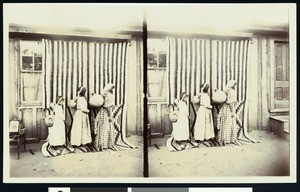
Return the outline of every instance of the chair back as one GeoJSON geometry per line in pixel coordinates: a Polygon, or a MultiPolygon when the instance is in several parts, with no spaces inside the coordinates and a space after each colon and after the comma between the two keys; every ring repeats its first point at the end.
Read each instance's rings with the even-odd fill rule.
{"type": "Polygon", "coordinates": [[[19,133],[20,131],[20,122],[17,120],[11,120],[9,126],[9,132],[12,133],[19,133]]]}

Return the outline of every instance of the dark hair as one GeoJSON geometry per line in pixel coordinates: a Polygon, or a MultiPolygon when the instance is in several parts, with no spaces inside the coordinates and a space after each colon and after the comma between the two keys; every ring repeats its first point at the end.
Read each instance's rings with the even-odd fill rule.
{"type": "Polygon", "coordinates": [[[186,92],[182,92],[180,95],[180,100],[183,99],[184,96],[187,96],[187,93],[186,92]]]}
{"type": "Polygon", "coordinates": [[[63,96],[58,96],[56,99],[56,104],[58,104],[58,103],[62,98],[63,100],[63,96]]]}
{"type": "Polygon", "coordinates": [[[86,88],[82,86],[78,88],[77,91],[78,93],[79,91],[78,95],[79,93],[79,96],[85,96],[86,90],[86,88]]]}
{"type": "Polygon", "coordinates": [[[210,86],[208,85],[210,84],[204,83],[202,85],[201,83],[201,88],[205,94],[206,93],[207,93],[209,89],[210,86]]]}

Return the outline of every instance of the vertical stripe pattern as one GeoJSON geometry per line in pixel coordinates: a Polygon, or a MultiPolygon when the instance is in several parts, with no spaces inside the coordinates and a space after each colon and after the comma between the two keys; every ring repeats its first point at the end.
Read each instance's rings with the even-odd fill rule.
{"type": "Polygon", "coordinates": [[[60,95],[64,96],[67,102],[75,97],[77,92],[77,88],[81,86],[86,86],[88,91],[88,97],[92,93],[100,94],[104,87],[108,83],[115,83],[115,103],[118,105],[124,103],[125,90],[126,72],[125,74],[126,66],[126,55],[128,43],[127,42],[121,43],[109,43],[101,44],[101,43],[73,41],[44,40],[45,48],[45,57],[44,61],[45,69],[45,97],[44,107],[49,107],[50,103],[55,101],[55,98],[60,95]]]}
{"type": "Polygon", "coordinates": [[[43,40],[43,42],[45,49],[44,53],[45,53],[43,65],[45,66],[44,77],[45,78],[44,87],[45,92],[43,105],[44,108],[48,108],[52,102],[55,102],[55,98],[61,95],[65,97],[66,106],[70,100],[76,97],[78,87],[83,86],[87,87],[87,94],[88,100],[91,93],[102,94],[102,91],[107,83],[114,83],[115,87],[114,91],[115,97],[115,103],[118,108],[122,108],[122,112],[120,120],[117,120],[122,124],[115,122],[122,137],[117,136],[115,140],[122,140],[122,142],[129,146],[131,146],[125,142],[126,138],[126,118],[127,112],[125,94],[126,96],[126,90],[127,67],[126,69],[128,42],[116,43],[102,43],[75,41],[43,40]]]}
{"type": "Polygon", "coordinates": [[[187,39],[167,37],[168,44],[167,67],[169,91],[167,99],[168,99],[167,103],[172,103],[174,99],[178,99],[181,92],[187,92],[190,96],[197,95],[200,91],[200,87],[202,83],[209,83],[211,87],[210,91],[217,89],[224,90],[226,85],[229,80],[236,80],[237,82],[236,90],[237,94],[236,112],[237,116],[237,124],[239,128],[239,134],[243,128],[244,130],[244,112],[248,106],[244,104],[247,98],[246,96],[247,90],[247,77],[249,40],[238,40],[234,41],[224,40],[196,39],[187,39]]]}
{"type": "Polygon", "coordinates": [[[249,40],[228,41],[201,39],[187,39],[167,37],[168,43],[168,66],[167,64],[169,86],[168,103],[172,103],[174,99],[179,98],[180,93],[184,91],[189,93],[192,96],[200,92],[200,87],[202,83],[207,83],[211,84],[211,90],[218,89],[223,90],[229,80],[233,79],[237,81],[237,88],[236,86],[238,101],[246,100],[246,72],[248,60],[248,52],[249,40]]]}

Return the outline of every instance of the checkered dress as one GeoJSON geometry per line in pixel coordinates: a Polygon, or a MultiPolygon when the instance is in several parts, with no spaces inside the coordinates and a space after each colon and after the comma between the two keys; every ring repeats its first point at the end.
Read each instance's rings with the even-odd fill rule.
{"type": "Polygon", "coordinates": [[[230,107],[230,103],[232,103],[236,102],[236,93],[233,89],[229,89],[227,93],[227,100],[220,110],[217,117],[217,127],[219,131],[216,138],[217,138],[217,141],[221,143],[231,143],[236,141],[237,140],[237,136],[236,123],[235,116],[234,118],[231,116],[232,114],[230,107]]]}
{"type": "Polygon", "coordinates": [[[109,122],[108,108],[102,107],[98,113],[95,120],[95,129],[96,136],[94,142],[94,146],[99,150],[110,148],[112,148],[114,144],[113,138],[114,132],[114,130],[112,122],[109,122]]]}
{"type": "Polygon", "coordinates": [[[232,119],[231,114],[232,114],[231,112],[229,104],[225,103],[221,109],[218,115],[217,122],[217,126],[219,130],[218,134],[217,135],[217,141],[221,143],[225,142],[226,143],[231,143],[235,141],[236,141],[237,135],[237,133],[235,129],[233,117],[232,119]]]}

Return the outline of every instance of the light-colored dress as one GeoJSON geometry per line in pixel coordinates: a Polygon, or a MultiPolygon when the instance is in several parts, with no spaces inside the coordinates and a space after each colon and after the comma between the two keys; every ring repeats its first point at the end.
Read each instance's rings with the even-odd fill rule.
{"type": "Polygon", "coordinates": [[[220,110],[218,114],[217,121],[217,127],[219,131],[216,138],[218,142],[223,143],[230,143],[235,142],[237,138],[236,121],[235,117],[232,117],[232,113],[230,107],[230,105],[232,105],[237,101],[236,92],[234,89],[231,88],[226,91],[227,95],[227,99],[226,101],[220,110]]]}
{"type": "Polygon", "coordinates": [[[110,110],[114,104],[114,98],[113,94],[109,93],[105,93],[104,96],[104,105],[102,106],[97,114],[95,121],[95,129],[94,129],[96,136],[94,142],[94,146],[99,150],[112,148],[114,145],[114,140],[115,136],[113,122],[110,122],[109,119],[110,110]]]}
{"type": "Polygon", "coordinates": [[[173,128],[172,135],[174,138],[174,140],[178,141],[189,140],[189,125],[188,112],[188,108],[185,102],[179,100],[178,105],[179,111],[178,115],[178,119],[177,122],[173,123],[173,128]]]}
{"type": "Polygon", "coordinates": [[[48,128],[48,140],[50,145],[53,146],[61,146],[66,144],[66,139],[65,122],[64,124],[65,117],[62,106],[58,105],[55,105],[54,109],[55,117],[54,119],[53,126],[48,128]]]}
{"type": "Polygon", "coordinates": [[[210,98],[208,94],[207,93],[203,93],[200,97],[200,106],[197,112],[197,116],[194,128],[194,136],[195,140],[201,140],[199,141],[208,140],[215,137],[214,129],[213,125],[213,121],[211,109],[212,107],[210,103],[210,98]]]}
{"type": "Polygon", "coordinates": [[[77,109],[74,116],[73,121],[71,133],[71,137],[70,141],[71,145],[78,146],[87,144],[92,142],[90,125],[88,113],[85,112],[83,112],[88,110],[87,107],[87,102],[85,98],[83,97],[78,97],[77,102],[77,109]]]}

